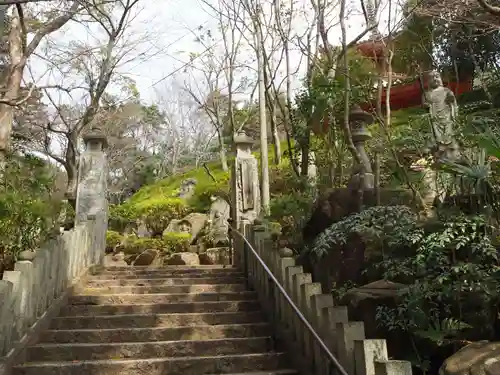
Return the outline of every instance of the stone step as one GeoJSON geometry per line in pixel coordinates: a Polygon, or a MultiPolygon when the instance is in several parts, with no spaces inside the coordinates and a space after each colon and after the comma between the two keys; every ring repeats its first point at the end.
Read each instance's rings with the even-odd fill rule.
{"type": "Polygon", "coordinates": [[[199,271],[212,271],[216,272],[229,271],[236,271],[240,270],[237,267],[220,265],[200,265],[196,266],[184,265],[166,265],[164,266],[113,266],[104,268],[103,272],[112,271],[122,271],[137,270],[141,271],[146,270],[151,270],[155,271],[157,270],[180,271],[194,272],[199,271]]]}
{"type": "Polygon", "coordinates": [[[91,295],[77,295],[69,297],[68,304],[75,305],[125,304],[155,304],[178,303],[203,302],[226,301],[256,300],[258,295],[254,292],[247,292],[223,293],[198,293],[176,294],[162,294],[158,293],[152,294],[113,294],[91,295]]]}
{"type": "Polygon", "coordinates": [[[264,322],[265,318],[261,312],[257,311],[256,312],[202,313],[172,314],[135,314],[92,316],[59,317],[52,320],[50,327],[52,329],[105,329],[128,328],[165,327],[174,327],[204,325],[237,324],[264,322]]]}
{"type": "Polygon", "coordinates": [[[247,301],[224,301],[202,302],[180,303],[151,304],[120,304],[86,305],[68,305],[61,308],[59,316],[77,316],[108,315],[131,314],[149,314],[188,313],[205,313],[232,312],[255,311],[261,310],[258,301],[249,300],[247,301]]]}
{"type": "Polygon", "coordinates": [[[198,357],[224,355],[258,353],[266,353],[272,349],[271,337],[252,337],[250,338],[231,338],[207,340],[160,341],[154,342],[112,343],[97,344],[93,343],[63,344],[40,344],[27,349],[27,362],[62,361],[102,360],[109,359],[138,359],[172,357],[198,357]]]}
{"type": "Polygon", "coordinates": [[[132,274],[115,274],[105,273],[94,275],[90,275],[86,278],[90,281],[97,280],[112,280],[121,279],[125,280],[144,279],[212,279],[216,279],[218,283],[231,283],[231,280],[235,280],[237,279],[244,280],[244,276],[241,274],[227,275],[229,274],[179,274],[171,275],[167,273],[161,273],[157,273],[141,274],[130,273],[132,274]]]}
{"type": "Polygon", "coordinates": [[[178,286],[201,285],[206,285],[208,284],[213,285],[240,284],[245,285],[245,278],[241,277],[234,277],[223,278],[211,277],[177,278],[168,278],[163,277],[159,278],[118,278],[114,279],[110,278],[92,278],[88,280],[87,285],[89,287],[100,287],[123,286],[178,286]]]}
{"type": "Polygon", "coordinates": [[[185,285],[158,285],[136,286],[108,286],[94,287],[94,286],[83,288],[78,291],[78,295],[92,295],[115,294],[153,294],[157,293],[168,294],[206,293],[219,293],[242,292],[247,290],[246,286],[242,283],[238,284],[207,284],[185,285]]]}
{"type": "Polygon", "coordinates": [[[168,275],[174,277],[179,275],[182,276],[196,275],[219,276],[233,276],[238,275],[243,276],[242,270],[231,268],[222,269],[218,268],[214,269],[200,269],[196,268],[180,269],[171,269],[167,267],[161,268],[150,268],[130,267],[127,269],[108,269],[98,273],[100,274],[113,275],[138,275],[161,274],[168,275]]]}
{"type": "Polygon", "coordinates": [[[211,374],[222,374],[239,373],[251,371],[273,371],[287,367],[287,359],[283,353],[260,353],[258,354],[249,354],[222,356],[202,357],[162,358],[135,360],[109,360],[65,362],[37,362],[15,367],[14,375],[85,375],[89,374],[110,375],[124,374],[131,375],[162,375],[211,374]]]}
{"type": "Polygon", "coordinates": [[[250,323],[246,324],[208,325],[176,327],[133,328],[103,329],[98,330],[88,329],[50,330],[43,333],[39,343],[109,343],[132,342],[151,342],[164,341],[187,340],[197,340],[231,338],[256,337],[263,337],[268,335],[270,331],[270,327],[268,323],[250,323]]]}

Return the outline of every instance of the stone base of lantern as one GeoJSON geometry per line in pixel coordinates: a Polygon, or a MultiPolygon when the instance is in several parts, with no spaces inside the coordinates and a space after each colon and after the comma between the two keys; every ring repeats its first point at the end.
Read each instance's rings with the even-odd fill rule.
{"type": "MultiPolygon", "coordinates": [[[[375,177],[373,173],[365,173],[364,176],[363,182],[363,186],[362,186],[364,190],[370,189],[374,189],[375,183],[375,177]]],[[[353,190],[356,189],[356,190],[360,188],[360,174],[358,173],[354,175],[350,179],[349,183],[348,188],[353,190]]]]}

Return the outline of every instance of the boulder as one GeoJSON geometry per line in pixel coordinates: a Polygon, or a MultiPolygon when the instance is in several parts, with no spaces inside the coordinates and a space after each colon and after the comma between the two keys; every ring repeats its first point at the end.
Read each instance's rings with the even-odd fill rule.
{"type": "Polygon", "coordinates": [[[164,231],[163,233],[166,234],[164,233],[178,232],[178,224],[182,221],[177,219],[172,219],[169,223],[167,227],[164,231]]]}
{"type": "Polygon", "coordinates": [[[157,250],[153,249],[149,249],[139,254],[139,256],[134,260],[133,265],[136,266],[147,266],[152,265],[155,260],[160,256],[160,252],[157,250]]]}
{"type": "Polygon", "coordinates": [[[386,339],[389,352],[395,358],[403,358],[406,349],[402,342],[408,342],[409,338],[406,333],[396,330],[388,331],[385,327],[380,325],[376,318],[377,314],[377,308],[380,306],[386,306],[390,308],[396,308],[398,304],[398,292],[407,287],[406,285],[385,280],[378,280],[362,286],[350,289],[341,299],[340,305],[346,305],[348,309],[348,315],[351,321],[363,321],[365,324],[365,332],[366,338],[378,338],[382,337],[386,339]]]}
{"type": "Polygon", "coordinates": [[[176,253],[171,255],[165,262],[165,264],[170,265],[182,265],[195,266],[200,265],[200,260],[198,254],[194,253],[186,252],[182,252],[184,253],[176,253]]]}
{"type": "Polygon", "coordinates": [[[177,195],[179,198],[186,199],[186,200],[190,198],[194,195],[196,186],[198,181],[194,178],[188,178],[182,182],[177,195]]]}
{"type": "Polygon", "coordinates": [[[491,342],[483,341],[469,344],[447,359],[446,359],[439,371],[439,375],[496,375],[500,374],[500,342],[491,342]]]}
{"type": "Polygon", "coordinates": [[[219,247],[217,248],[211,248],[206,250],[206,252],[199,254],[200,264],[205,265],[230,265],[230,249],[227,247],[219,247]]]}
{"type": "Polygon", "coordinates": [[[121,253],[113,254],[108,254],[104,256],[104,266],[107,267],[119,267],[128,266],[127,262],[125,261],[125,257],[124,253],[120,252],[121,253]]]}
{"type": "Polygon", "coordinates": [[[190,226],[190,232],[192,236],[192,243],[194,243],[198,237],[198,236],[207,223],[208,219],[208,215],[207,214],[199,213],[191,213],[185,217],[180,221],[185,222],[189,222],[190,226]]]}

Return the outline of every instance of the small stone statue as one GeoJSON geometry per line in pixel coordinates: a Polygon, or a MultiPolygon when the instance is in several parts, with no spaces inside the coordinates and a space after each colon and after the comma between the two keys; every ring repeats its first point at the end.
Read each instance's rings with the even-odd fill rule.
{"type": "Polygon", "coordinates": [[[429,73],[429,89],[425,95],[426,103],[429,107],[432,128],[435,145],[439,154],[445,153],[447,158],[453,158],[457,147],[454,138],[454,126],[458,113],[458,105],[454,93],[449,89],[443,86],[442,79],[437,71],[433,71],[429,73]]]}

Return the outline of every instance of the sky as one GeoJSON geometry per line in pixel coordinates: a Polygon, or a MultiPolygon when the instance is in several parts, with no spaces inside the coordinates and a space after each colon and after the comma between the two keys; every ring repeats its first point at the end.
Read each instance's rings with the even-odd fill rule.
{"type": "MultiPolygon", "coordinates": [[[[216,22],[203,0],[145,0],[138,3],[143,7],[134,23],[132,35],[141,35],[148,32],[149,42],[141,45],[138,50],[131,53],[141,54],[140,50],[147,51],[145,60],[132,60],[119,69],[121,73],[134,80],[144,102],[153,103],[165,92],[172,93],[172,88],[165,87],[174,83],[178,85],[188,78],[199,82],[200,75],[196,76],[196,70],[191,69],[188,73],[183,72],[183,68],[189,60],[189,52],[200,52],[206,48],[195,41],[197,28],[201,25],[215,30],[216,22]]],[[[50,37],[60,43],[70,44],[76,40],[87,41],[94,36],[89,36],[86,29],[76,23],[70,23],[59,32],[54,34],[50,37]]],[[[364,20],[359,10],[359,0],[351,0],[350,9],[356,9],[347,21],[347,31],[348,41],[353,39],[365,29],[364,20]]],[[[39,85],[55,84],[60,79],[54,69],[47,76],[45,64],[39,60],[32,64],[39,85]]],[[[297,66],[301,66],[299,73],[294,75],[295,79],[293,83],[296,89],[302,84],[300,79],[305,74],[302,54],[297,51],[292,56],[292,60],[297,66]]],[[[387,0],[383,0],[380,15],[380,27],[383,32],[387,21],[388,10],[387,0]]],[[[329,33],[330,42],[335,45],[340,43],[341,32],[338,26],[332,28],[329,33]]],[[[310,8],[310,0],[298,0],[304,7],[310,8]]],[[[299,23],[293,27],[305,29],[306,24],[299,23]]],[[[118,87],[110,89],[114,93],[119,93],[118,87]]]]}
{"type": "MultiPolygon", "coordinates": [[[[206,5],[200,0],[156,0],[147,2],[140,14],[141,23],[135,27],[142,28],[147,27],[154,35],[154,48],[156,52],[147,61],[139,62],[132,62],[126,65],[126,72],[129,77],[134,79],[141,94],[141,98],[147,102],[154,102],[159,92],[163,91],[165,86],[172,82],[173,76],[182,76],[182,68],[189,59],[188,53],[198,51],[202,48],[195,40],[194,30],[201,25],[207,27],[214,26],[215,22],[206,5]]],[[[352,17],[347,21],[348,40],[352,39],[364,30],[364,20],[360,14],[352,17]]],[[[340,42],[340,27],[334,27],[330,32],[331,43],[336,44],[340,42]]],[[[383,30],[388,13],[386,5],[382,6],[380,26],[383,30]]],[[[65,36],[79,34],[78,26],[72,25],[70,29],[65,31],[65,36]]],[[[297,54],[295,58],[298,62],[300,58],[297,54]]],[[[295,86],[301,85],[297,79],[295,86]]],[[[300,0],[308,3],[310,0],[300,0]]]]}

